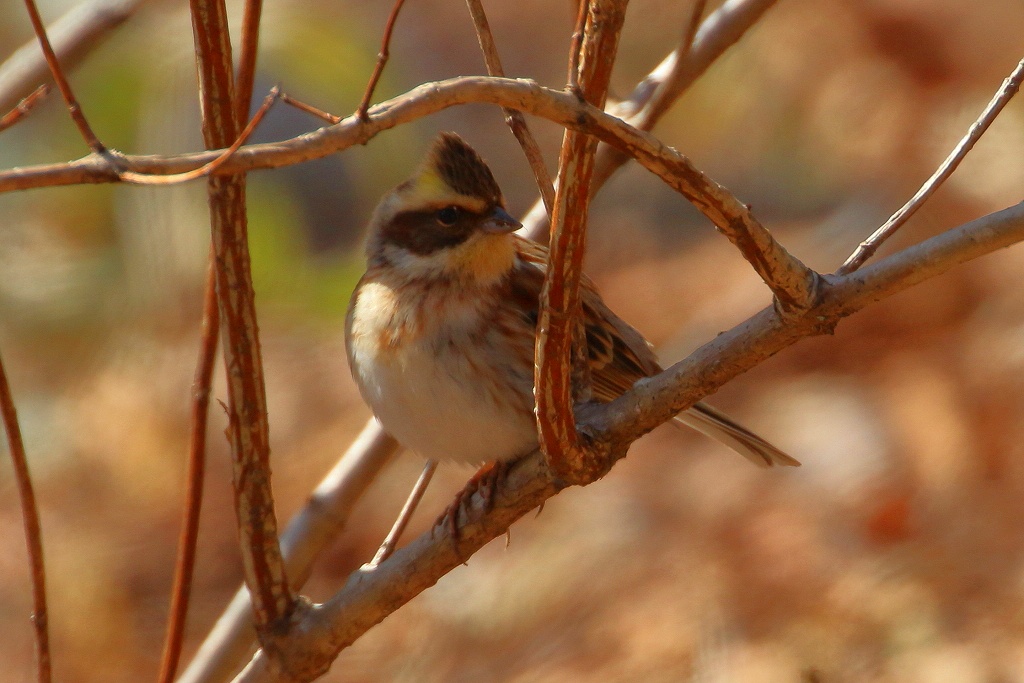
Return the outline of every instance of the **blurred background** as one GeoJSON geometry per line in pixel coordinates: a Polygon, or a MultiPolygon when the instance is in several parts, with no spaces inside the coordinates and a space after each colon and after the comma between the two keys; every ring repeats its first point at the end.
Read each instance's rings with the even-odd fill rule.
{"type": "MultiPolygon", "coordinates": [[[[803,461],[801,469],[762,471],[695,433],[665,427],[642,439],[603,482],[558,496],[512,529],[511,544],[493,543],[344,652],[325,681],[886,681],[992,683],[1024,682],[1024,295],[1024,249],[1018,246],[968,264],[840,323],[834,335],[801,342],[724,388],[710,400],[803,461]]],[[[167,188],[88,186],[0,195],[0,345],[19,410],[43,520],[55,670],[58,680],[119,682],[151,679],[158,668],[184,485],[188,400],[195,360],[209,231],[204,185],[167,188]]],[[[736,193],[806,263],[828,273],[916,190],[961,137],[1024,52],[1024,2],[1012,0],[783,0],[678,103],[655,132],[736,193]]],[[[362,228],[379,196],[410,173],[437,130],[456,130],[488,158],[515,214],[527,211],[537,194],[528,167],[496,108],[470,105],[421,120],[328,159],[250,176],[251,243],[270,410],[276,498],[282,523],[289,519],[369,417],[349,377],[343,346],[344,307],[362,268],[362,228]]],[[[638,167],[627,167],[605,187],[593,206],[587,266],[611,306],[650,338],[667,364],[770,303],[768,292],[728,242],[678,196],[638,167]]],[[[190,23],[183,3],[149,0],[70,72],[79,100],[102,141],[132,153],[174,153],[201,149],[190,23]]],[[[283,0],[265,7],[256,98],[272,85],[335,114],[353,112],[372,67],[391,2],[283,0]]],[[[1024,178],[1024,107],[1014,101],[952,178],[883,253],[1020,201],[1024,178]]],[[[409,2],[398,22],[378,101],[430,80],[484,72],[469,16],[462,2],[409,2]]],[[[188,659],[241,580],[222,410],[212,407],[207,488],[186,650],[188,659]]],[[[0,459],[0,682],[32,679],[31,599],[20,512],[8,457],[0,459]]],[[[561,87],[571,24],[570,2],[485,3],[507,73],[561,87]]],[[[317,601],[327,598],[377,547],[423,463],[406,453],[385,470],[304,591],[317,601]]],[[[632,1],[612,88],[622,96],[676,46],[690,13],[690,2],[632,1]]],[[[86,153],[56,94],[0,140],[1,167],[69,160],[86,153]]],[[[424,531],[471,472],[443,466],[413,525],[424,531]]],[[[272,141],[315,128],[318,122],[278,104],[256,137],[272,141]]],[[[0,54],[8,55],[32,36],[20,6],[0,8],[0,54]]],[[[531,123],[553,170],[561,131],[541,120],[531,123]]],[[[40,8],[50,22],[76,3],[47,0],[40,8]]]]}

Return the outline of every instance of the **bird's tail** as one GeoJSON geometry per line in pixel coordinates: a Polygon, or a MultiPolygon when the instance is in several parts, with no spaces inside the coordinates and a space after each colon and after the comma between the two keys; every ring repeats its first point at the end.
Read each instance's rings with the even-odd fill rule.
{"type": "Polygon", "coordinates": [[[730,417],[705,403],[699,402],[674,419],[729,447],[745,457],[759,467],[784,466],[799,466],[800,462],[759,436],[733,421],[730,417]]]}

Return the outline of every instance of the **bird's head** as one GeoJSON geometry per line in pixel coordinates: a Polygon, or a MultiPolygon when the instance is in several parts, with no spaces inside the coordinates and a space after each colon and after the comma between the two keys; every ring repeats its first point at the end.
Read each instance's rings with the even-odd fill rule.
{"type": "Polygon", "coordinates": [[[502,193],[486,163],[466,142],[453,133],[442,133],[435,142],[415,175],[401,184],[384,197],[374,213],[367,250],[370,264],[393,268],[410,278],[454,278],[469,283],[486,284],[497,280],[513,267],[516,250],[512,232],[522,225],[505,210],[502,193]]]}

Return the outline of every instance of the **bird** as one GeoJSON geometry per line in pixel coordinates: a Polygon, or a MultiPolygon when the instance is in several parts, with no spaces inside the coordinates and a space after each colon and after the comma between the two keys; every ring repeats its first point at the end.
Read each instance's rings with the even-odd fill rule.
{"type": "MultiPolygon", "coordinates": [[[[352,376],[362,396],[385,430],[406,447],[431,460],[476,464],[505,463],[538,449],[534,409],[534,350],[543,282],[548,255],[546,247],[514,233],[521,225],[507,210],[502,192],[485,160],[455,132],[439,134],[415,173],[384,196],[371,217],[366,245],[367,269],[352,294],[346,318],[345,341],[352,376]]],[[[584,276],[581,283],[581,315],[594,402],[611,402],[640,380],[662,372],[653,349],[640,332],[616,315],[604,302],[592,282],[584,276]]],[[[798,461],[712,406],[700,401],[677,417],[679,421],[720,442],[761,467],[799,465],[798,461]]]]}

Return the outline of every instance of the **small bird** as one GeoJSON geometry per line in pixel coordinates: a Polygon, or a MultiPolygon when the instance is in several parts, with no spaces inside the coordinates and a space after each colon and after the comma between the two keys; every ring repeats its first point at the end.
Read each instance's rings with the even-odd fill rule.
{"type": "MultiPolygon", "coordinates": [[[[501,190],[482,157],[457,135],[445,132],[438,137],[415,175],[384,196],[372,217],[366,251],[368,268],[352,295],[346,322],[346,346],[352,373],[362,395],[384,428],[405,446],[432,460],[472,463],[503,462],[526,454],[539,447],[534,414],[534,345],[547,248],[513,233],[522,225],[507,212],[501,190]]],[[[662,371],[652,349],[641,334],[607,308],[592,283],[584,277],[580,297],[594,401],[609,402],[628,390],[636,381],[662,371]]],[[[697,403],[676,419],[726,445],[760,466],[799,465],[798,461],[705,403],[697,403]]]]}

